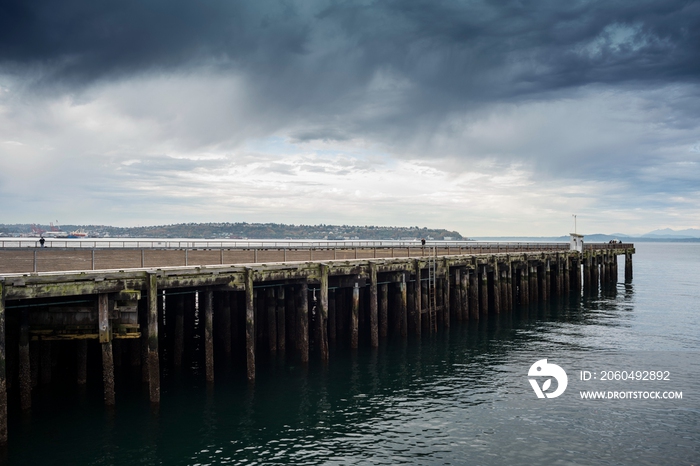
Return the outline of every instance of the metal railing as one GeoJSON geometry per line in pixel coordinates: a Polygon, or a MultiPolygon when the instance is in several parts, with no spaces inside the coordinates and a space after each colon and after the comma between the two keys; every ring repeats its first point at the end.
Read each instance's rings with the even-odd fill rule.
{"type": "MultiPolygon", "coordinates": [[[[283,249],[336,249],[359,248],[365,249],[382,248],[422,248],[421,241],[378,240],[314,241],[294,240],[224,240],[220,241],[204,240],[118,240],[46,239],[43,248],[77,249],[114,249],[118,248],[131,249],[283,249]]],[[[450,248],[473,250],[503,251],[516,250],[564,250],[569,248],[568,243],[530,242],[449,241],[426,241],[425,247],[450,248]]],[[[0,241],[0,249],[19,248],[38,248],[43,247],[38,240],[7,239],[0,241]]]]}

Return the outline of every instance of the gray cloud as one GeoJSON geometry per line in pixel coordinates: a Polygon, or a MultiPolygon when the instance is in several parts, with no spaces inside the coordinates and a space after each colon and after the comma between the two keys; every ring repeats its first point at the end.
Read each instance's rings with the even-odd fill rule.
{"type": "MultiPolygon", "coordinates": [[[[302,170],[307,176],[357,173],[369,160],[315,164],[298,158],[275,164],[275,157],[243,149],[251,141],[275,136],[299,147],[321,143],[347,147],[361,144],[400,160],[432,161],[454,178],[477,166],[496,177],[508,167],[533,173],[533,180],[609,183],[633,206],[662,194],[666,206],[675,194],[696,199],[700,152],[691,150],[700,140],[700,2],[678,0],[628,1],[485,1],[407,0],[355,2],[326,0],[290,1],[149,1],[7,0],[0,5],[0,100],[1,138],[24,146],[3,143],[0,152],[18,156],[48,179],[58,173],[78,178],[78,186],[88,186],[103,163],[123,178],[165,183],[158,173],[217,173],[223,164],[205,155],[236,153],[237,165],[261,163],[252,173],[274,172],[283,178],[302,170]]],[[[0,188],[11,193],[23,179],[8,169],[0,177],[0,188]]],[[[0,160],[0,167],[21,170],[13,162],[0,160]]],[[[315,183],[310,177],[296,183],[315,183]]]]}

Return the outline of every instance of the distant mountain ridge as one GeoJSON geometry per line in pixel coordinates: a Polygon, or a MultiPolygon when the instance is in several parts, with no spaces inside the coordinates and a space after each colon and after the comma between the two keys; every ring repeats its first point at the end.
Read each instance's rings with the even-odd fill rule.
{"type": "Polygon", "coordinates": [[[700,229],[690,228],[692,229],[677,230],[673,230],[669,228],[664,228],[666,229],[655,230],[642,235],[642,237],[657,237],[680,238],[700,238],[700,229]]]}

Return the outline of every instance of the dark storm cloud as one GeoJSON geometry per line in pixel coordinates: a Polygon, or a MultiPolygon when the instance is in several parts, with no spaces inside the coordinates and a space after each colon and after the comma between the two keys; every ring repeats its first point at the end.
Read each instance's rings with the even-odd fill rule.
{"type": "Polygon", "coordinates": [[[631,179],[633,170],[698,157],[681,148],[697,143],[696,130],[700,116],[697,100],[700,71],[700,2],[676,0],[626,1],[517,1],[497,2],[432,0],[356,1],[308,0],[304,1],[148,0],[99,1],[55,0],[6,0],[0,4],[0,75],[19,77],[39,94],[68,93],[74,100],[91,99],[88,88],[124,82],[123,98],[115,97],[120,112],[136,120],[149,118],[157,123],[151,135],[185,151],[211,147],[240,147],[242,142],[277,134],[296,142],[326,140],[350,145],[355,139],[377,144],[392,155],[425,159],[446,157],[528,164],[534,171],[593,179],[631,179]],[[144,76],[166,77],[149,87],[131,83],[144,76]]]}
{"type": "Polygon", "coordinates": [[[377,71],[385,70],[414,84],[413,105],[421,102],[426,108],[459,106],[470,101],[514,96],[591,83],[697,81],[700,71],[700,6],[699,2],[664,0],[653,1],[497,2],[414,0],[367,2],[329,2],[137,0],[93,2],[70,0],[7,0],[0,5],[0,63],[8,69],[42,69],[47,79],[63,79],[75,84],[147,71],[174,69],[210,64],[246,72],[279,99],[329,105],[330,94],[337,102],[368,82],[377,71]]]}

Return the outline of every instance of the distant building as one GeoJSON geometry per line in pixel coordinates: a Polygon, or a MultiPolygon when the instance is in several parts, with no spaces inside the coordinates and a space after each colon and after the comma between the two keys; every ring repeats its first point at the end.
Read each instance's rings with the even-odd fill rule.
{"type": "Polygon", "coordinates": [[[584,236],[576,233],[570,233],[570,250],[575,250],[581,253],[583,252],[583,245],[584,241],[583,240],[584,236]]]}

